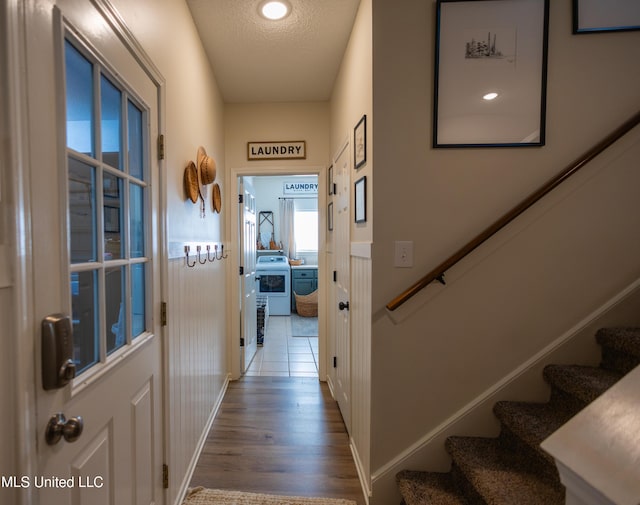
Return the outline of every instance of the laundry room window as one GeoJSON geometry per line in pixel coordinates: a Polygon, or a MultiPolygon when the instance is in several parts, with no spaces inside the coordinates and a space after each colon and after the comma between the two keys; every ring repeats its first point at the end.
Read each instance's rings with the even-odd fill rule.
{"type": "Polygon", "coordinates": [[[318,248],[318,214],[317,210],[296,210],[294,216],[294,233],[297,252],[317,252],[318,248]]]}
{"type": "Polygon", "coordinates": [[[79,373],[116,361],[119,349],[124,350],[136,345],[136,339],[145,333],[148,326],[150,284],[148,275],[150,259],[147,244],[151,213],[146,210],[149,201],[148,110],[128,87],[111,72],[95,53],[74,39],[66,38],[64,49],[64,82],[66,90],[67,210],[71,310],[73,323],[74,361],[79,373]]]}

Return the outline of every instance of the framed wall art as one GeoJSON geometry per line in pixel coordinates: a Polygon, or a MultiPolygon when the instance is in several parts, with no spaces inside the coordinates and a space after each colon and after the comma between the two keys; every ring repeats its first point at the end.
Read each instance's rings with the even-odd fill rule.
{"type": "Polygon", "coordinates": [[[494,147],[543,146],[545,141],[545,120],[548,32],[549,0],[438,0],[437,8],[433,134],[433,147],[494,147]]]}
{"type": "Polygon", "coordinates": [[[625,31],[640,30],[640,1],[636,0],[573,0],[573,33],[578,34],[598,32],[617,31],[625,31]]]}
{"type": "Polygon", "coordinates": [[[329,196],[333,195],[335,191],[333,179],[333,167],[331,164],[328,169],[327,183],[328,187],[328,194],[329,196]]]}
{"type": "Polygon", "coordinates": [[[355,196],[354,200],[355,204],[355,223],[361,223],[366,221],[366,176],[363,176],[355,182],[354,186],[355,190],[355,196]]]}
{"type": "Polygon", "coordinates": [[[364,114],[354,129],[354,166],[356,170],[366,163],[366,116],[364,114]]]}

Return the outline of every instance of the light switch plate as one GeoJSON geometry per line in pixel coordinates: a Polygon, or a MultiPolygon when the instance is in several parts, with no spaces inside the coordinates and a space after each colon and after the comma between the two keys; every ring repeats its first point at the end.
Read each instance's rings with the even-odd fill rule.
{"type": "Polygon", "coordinates": [[[395,241],[394,267],[407,268],[413,267],[413,241],[395,241]]]}

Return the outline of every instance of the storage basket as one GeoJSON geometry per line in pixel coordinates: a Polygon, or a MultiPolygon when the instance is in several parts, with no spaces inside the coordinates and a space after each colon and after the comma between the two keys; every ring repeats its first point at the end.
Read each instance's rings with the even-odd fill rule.
{"type": "Polygon", "coordinates": [[[300,259],[289,259],[288,261],[290,266],[299,266],[303,264],[303,261],[300,259]]]}
{"type": "Polygon", "coordinates": [[[298,293],[294,292],[296,303],[296,309],[299,316],[306,317],[317,317],[318,313],[318,304],[317,297],[318,299],[317,289],[311,293],[306,295],[299,295],[298,293]]]}

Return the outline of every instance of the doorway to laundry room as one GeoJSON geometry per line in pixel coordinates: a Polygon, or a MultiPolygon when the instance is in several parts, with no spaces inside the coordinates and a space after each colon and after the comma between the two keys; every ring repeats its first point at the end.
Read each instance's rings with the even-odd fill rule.
{"type": "MultiPolygon", "coordinates": [[[[256,308],[255,315],[256,349],[251,358],[245,350],[243,354],[246,358],[243,368],[245,375],[256,376],[275,376],[318,377],[319,358],[318,303],[319,267],[319,226],[318,175],[258,175],[241,177],[241,184],[252,189],[252,205],[255,217],[255,262],[244,261],[255,266],[255,302],[249,297],[242,297],[243,304],[255,303],[256,308]]],[[[252,314],[252,307],[242,306],[243,313],[252,314]]],[[[250,320],[245,326],[253,326],[250,320]]]]}

